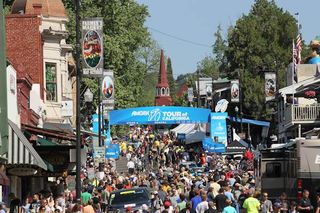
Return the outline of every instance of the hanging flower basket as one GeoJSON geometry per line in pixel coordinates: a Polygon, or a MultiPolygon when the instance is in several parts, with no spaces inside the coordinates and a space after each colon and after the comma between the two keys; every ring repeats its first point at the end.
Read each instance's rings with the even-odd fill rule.
{"type": "Polygon", "coordinates": [[[305,97],[310,98],[314,98],[316,95],[316,91],[307,91],[303,94],[305,94],[305,97]]]}

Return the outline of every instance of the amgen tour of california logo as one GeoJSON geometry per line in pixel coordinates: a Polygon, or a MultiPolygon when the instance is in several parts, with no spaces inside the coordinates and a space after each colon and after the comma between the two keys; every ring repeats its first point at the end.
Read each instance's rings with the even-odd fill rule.
{"type": "Polygon", "coordinates": [[[148,117],[148,121],[160,121],[161,116],[161,112],[159,108],[157,108],[151,111],[150,112],[148,117]]]}

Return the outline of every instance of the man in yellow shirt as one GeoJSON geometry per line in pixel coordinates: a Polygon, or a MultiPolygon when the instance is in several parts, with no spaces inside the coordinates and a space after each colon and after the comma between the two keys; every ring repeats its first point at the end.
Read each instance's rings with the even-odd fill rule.
{"type": "Polygon", "coordinates": [[[260,209],[260,204],[259,200],[253,197],[254,191],[255,190],[251,189],[249,191],[249,197],[245,200],[243,204],[243,208],[247,210],[245,211],[248,213],[258,213],[260,209]]]}

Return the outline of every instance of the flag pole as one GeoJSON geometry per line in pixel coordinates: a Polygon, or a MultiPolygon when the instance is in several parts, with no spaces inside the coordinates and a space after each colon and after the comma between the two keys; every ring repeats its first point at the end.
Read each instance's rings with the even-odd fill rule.
{"type": "Polygon", "coordinates": [[[296,62],[295,55],[295,51],[297,51],[295,45],[294,39],[293,38],[292,45],[292,49],[293,47],[292,52],[292,89],[293,87],[292,92],[292,104],[294,104],[294,95],[295,91],[294,86],[294,76],[296,68],[296,62]]]}

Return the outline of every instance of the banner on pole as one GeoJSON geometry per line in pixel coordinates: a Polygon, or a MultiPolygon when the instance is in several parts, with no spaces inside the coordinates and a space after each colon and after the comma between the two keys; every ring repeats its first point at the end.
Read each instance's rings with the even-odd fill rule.
{"type": "Polygon", "coordinates": [[[212,98],[212,83],[207,83],[206,86],[206,96],[207,100],[211,100],[212,98]]]}
{"type": "Polygon", "coordinates": [[[274,99],[275,99],[276,89],[276,74],[272,72],[266,72],[265,75],[265,94],[266,102],[270,101],[274,99]]]}
{"type": "Polygon", "coordinates": [[[211,137],[215,143],[217,143],[224,144],[226,147],[227,145],[227,127],[226,120],[228,116],[229,115],[225,112],[221,113],[222,112],[218,112],[216,113],[211,113],[211,137]]]}
{"type": "Polygon", "coordinates": [[[82,20],[82,43],[83,65],[83,75],[93,77],[101,77],[103,73],[103,61],[104,63],[103,54],[103,18],[87,18],[82,20]]]}
{"type": "Polygon", "coordinates": [[[239,80],[232,80],[231,83],[231,102],[235,103],[239,103],[240,99],[240,91],[239,80]]]}
{"type": "Polygon", "coordinates": [[[194,97],[193,92],[193,88],[191,87],[189,88],[188,89],[188,101],[191,102],[192,102],[194,97]]]}
{"type": "Polygon", "coordinates": [[[106,108],[109,110],[114,107],[114,92],[115,94],[114,87],[114,78],[113,71],[111,70],[105,70],[103,73],[103,78],[101,86],[102,101],[106,108]]]}

